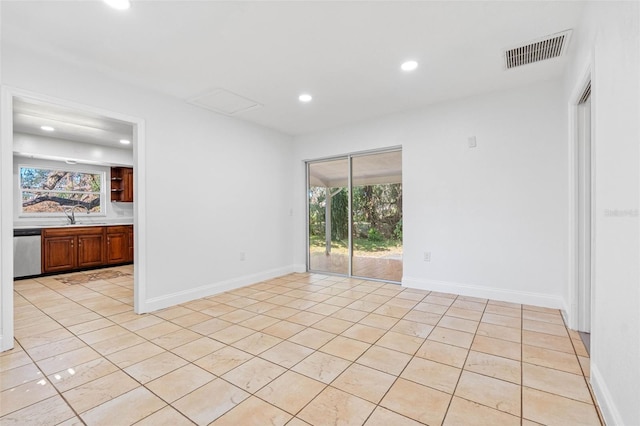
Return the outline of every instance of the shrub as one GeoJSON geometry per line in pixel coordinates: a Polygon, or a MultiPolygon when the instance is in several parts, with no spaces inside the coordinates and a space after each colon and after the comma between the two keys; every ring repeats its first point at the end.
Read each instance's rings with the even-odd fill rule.
{"type": "Polygon", "coordinates": [[[375,228],[371,228],[368,232],[368,239],[373,242],[379,242],[383,241],[383,237],[381,233],[376,229],[375,228]]]}

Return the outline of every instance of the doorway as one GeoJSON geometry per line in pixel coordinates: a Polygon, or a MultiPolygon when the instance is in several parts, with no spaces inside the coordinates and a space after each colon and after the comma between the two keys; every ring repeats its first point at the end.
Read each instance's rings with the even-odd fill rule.
{"type": "Polygon", "coordinates": [[[307,162],[308,213],[307,217],[308,257],[308,271],[329,273],[399,283],[402,278],[402,158],[400,148],[388,150],[353,154],[340,157],[307,162]]]}
{"type": "MultiPolygon", "coordinates": [[[[41,160],[51,162],[60,161],[64,164],[64,159],[56,158],[55,153],[48,158],[42,152],[29,156],[26,150],[29,142],[16,147],[14,139],[14,131],[25,132],[25,117],[17,117],[21,109],[34,108],[32,116],[37,120],[57,119],[73,121],[73,115],[77,114],[76,118],[90,127],[93,121],[102,119],[127,125],[132,129],[130,142],[133,147],[131,162],[136,171],[134,178],[135,203],[132,209],[134,228],[135,264],[134,273],[134,310],[138,313],[144,312],[144,251],[144,222],[140,221],[140,212],[144,210],[144,189],[142,184],[144,172],[144,120],[55,98],[22,90],[2,87],[2,112],[0,116],[1,130],[1,146],[0,157],[2,164],[0,179],[2,194],[0,198],[0,234],[2,245],[0,252],[0,289],[1,295],[0,352],[13,347],[13,273],[14,257],[12,245],[16,203],[15,199],[14,150],[25,148],[19,155],[35,159],[42,155],[41,160]],[[51,115],[41,115],[35,113],[36,108],[40,112],[49,110],[51,115]],[[63,117],[55,116],[60,112],[63,117]],[[68,114],[65,119],[63,111],[68,114]]],[[[28,149],[34,149],[32,144],[28,149]]]]}

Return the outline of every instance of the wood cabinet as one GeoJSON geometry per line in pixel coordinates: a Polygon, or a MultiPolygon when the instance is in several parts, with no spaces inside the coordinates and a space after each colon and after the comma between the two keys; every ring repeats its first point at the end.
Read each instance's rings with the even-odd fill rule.
{"type": "Polygon", "coordinates": [[[42,230],[42,272],[46,273],[67,271],[95,267],[117,264],[129,263],[133,261],[133,225],[124,225],[122,226],[68,227],[60,228],[47,228],[42,230]]]}
{"type": "Polygon", "coordinates": [[[111,202],[133,202],[133,169],[126,167],[111,167],[111,202]]]}

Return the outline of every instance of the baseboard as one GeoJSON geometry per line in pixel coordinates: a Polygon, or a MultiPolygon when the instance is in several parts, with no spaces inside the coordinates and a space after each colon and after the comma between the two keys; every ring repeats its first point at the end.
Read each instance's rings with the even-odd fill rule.
{"type": "Polygon", "coordinates": [[[14,348],[14,342],[12,338],[9,342],[9,339],[5,339],[5,335],[0,335],[0,352],[3,352],[14,348]]]}
{"type": "Polygon", "coordinates": [[[592,361],[590,368],[590,379],[591,385],[602,414],[607,425],[623,425],[625,424],[620,414],[615,405],[614,400],[597,366],[592,361]]]}
{"type": "Polygon", "coordinates": [[[446,293],[451,293],[466,296],[484,298],[508,302],[560,309],[564,308],[564,303],[561,297],[538,293],[501,289],[499,288],[443,281],[427,280],[408,277],[402,279],[402,286],[431,291],[436,291],[446,293]]]}
{"type": "Polygon", "coordinates": [[[293,272],[298,273],[303,273],[307,272],[307,268],[306,264],[297,264],[293,265],[293,272]]]}
{"type": "Polygon", "coordinates": [[[141,313],[147,313],[206,297],[260,282],[292,273],[297,272],[295,266],[290,266],[273,269],[254,274],[242,276],[228,280],[205,285],[190,289],[146,300],[141,310],[141,313]]]}

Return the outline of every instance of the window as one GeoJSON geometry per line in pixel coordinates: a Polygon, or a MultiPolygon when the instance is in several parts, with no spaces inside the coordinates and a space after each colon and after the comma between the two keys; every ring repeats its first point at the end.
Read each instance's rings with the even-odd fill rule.
{"type": "Polygon", "coordinates": [[[84,207],[91,213],[102,213],[104,172],[85,172],[56,169],[49,169],[26,166],[19,166],[20,189],[22,202],[21,207],[21,214],[40,214],[63,213],[63,208],[79,205],[84,207]]]}

